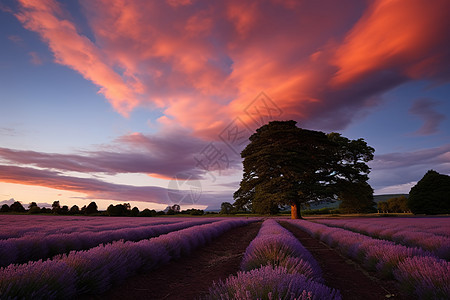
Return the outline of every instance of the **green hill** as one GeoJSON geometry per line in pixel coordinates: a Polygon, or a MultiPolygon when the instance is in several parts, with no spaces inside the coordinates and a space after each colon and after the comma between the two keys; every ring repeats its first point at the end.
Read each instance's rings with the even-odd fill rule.
{"type": "MultiPolygon", "coordinates": [[[[313,209],[330,208],[338,208],[341,201],[336,201],[332,203],[326,202],[311,204],[309,209],[313,209]]],[[[408,197],[408,194],[383,194],[381,195],[374,195],[374,200],[376,203],[384,201],[386,201],[391,198],[395,197],[404,196],[408,197]]]]}

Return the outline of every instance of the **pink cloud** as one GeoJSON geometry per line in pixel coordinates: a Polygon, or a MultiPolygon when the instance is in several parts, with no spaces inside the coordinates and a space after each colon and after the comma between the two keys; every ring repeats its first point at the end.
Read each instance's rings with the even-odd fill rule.
{"type": "Polygon", "coordinates": [[[93,36],[92,41],[82,34],[70,16],[56,1],[45,0],[28,2],[21,0],[21,10],[15,15],[27,29],[37,32],[53,52],[56,62],[72,68],[97,85],[116,110],[125,115],[139,105],[159,110],[165,115],[160,120],[167,126],[179,125],[191,129],[196,136],[214,138],[230,121],[239,115],[246,123],[252,120],[242,112],[261,91],[265,91],[284,112],[283,119],[292,118],[307,126],[312,124],[317,129],[341,129],[375,105],[380,94],[408,80],[423,79],[446,81],[450,78],[447,66],[450,59],[448,39],[450,24],[446,13],[450,8],[447,0],[437,0],[433,6],[424,0],[396,1],[377,0],[369,3],[355,0],[335,1],[237,1],[132,1],[82,0],[81,6],[93,36]]]}
{"type": "MultiPolygon", "coordinates": [[[[208,169],[201,166],[197,160],[202,160],[202,152],[209,144],[205,141],[191,136],[185,131],[164,131],[159,134],[147,135],[136,133],[123,136],[118,138],[104,150],[77,153],[73,154],[46,153],[33,151],[17,150],[0,147],[0,159],[12,164],[37,167],[51,170],[68,171],[84,173],[103,173],[112,175],[122,173],[140,173],[155,177],[169,180],[176,176],[182,178],[202,179],[207,171],[217,171],[221,168],[226,168],[224,163],[222,167],[212,163],[208,169]]],[[[239,161],[226,158],[230,161],[226,167],[231,169],[239,167],[239,161]]],[[[216,142],[217,147],[226,155],[230,152],[225,145],[216,142]]]]}
{"type": "MultiPolygon", "coordinates": [[[[0,181],[3,182],[26,185],[41,186],[56,189],[82,193],[87,196],[82,199],[104,199],[125,202],[134,201],[161,204],[174,204],[173,201],[178,198],[170,198],[169,193],[174,193],[181,196],[182,191],[152,186],[133,186],[129,185],[108,183],[94,178],[81,178],[70,176],[65,176],[58,172],[47,170],[41,170],[33,168],[3,165],[0,165],[0,181]]],[[[215,209],[220,208],[220,203],[227,201],[232,203],[232,195],[228,192],[212,192],[202,191],[198,198],[195,199],[199,202],[192,203],[187,200],[182,203],[183,207],[189,208],[193,205],[204,205],[215,209]]]]}
{"type": "Polygon", "coordinates": [[[141,187],[108,183],[100,180],[89,178],[81,178],[69,176],[64,176],[57,172],[48,170],[39,170],[34,168],[0,165],[0,181],[4,182],[28,185],[41,186],[60,190],[64,190],[83,193],[87,195],[87,198],[96,199],[105,199],[121,201],[125,199],[131,199],[134,201],[139,201],[156,203],[167,204],[167,194],[168,190],[163,188],[150,186],[146,187],[141,187]]]}

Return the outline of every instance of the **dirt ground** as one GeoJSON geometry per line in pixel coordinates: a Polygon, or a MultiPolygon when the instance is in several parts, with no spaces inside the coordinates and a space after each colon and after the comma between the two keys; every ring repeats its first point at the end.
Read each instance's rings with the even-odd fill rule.
{"type": "MultiPolygon", "coordinates": [[[[213,282],[226,278],[231,274],[236,274],[246,248],[258,233],[261,223],[259,222],[233,229],[216,239],[208,245],[196,250],[189,256],[169,263],[149,273],[137,275],[114,287],[104,294],[95,296],[83,297],[83,299],[171,299],[178,300],[198,299],[206,295],[213,282]]],[[[285,222],[280,223],[291,231],[312,254],[319,263],[323,271],[323,276],[328,286],[339,289],[344,299],[356,300],[389,299],[405,299],[399,294],[394,282],[379,280],[369,273],[361,269],[358,265],[343,257],[323,243],[313,238],[303,231],[285,222]]]]}
{"type": "Polygon", "coordinates": [[[390,281],[381,281],[352,261],[343,257],[336,251],[324,243],[312,237],[307,233],[292,225],[286,222],[279,223],[292,232],[299,240],[306,249],[308,249],[318,262],[322,269],[326,285],[333,288],[340,290],[343,299],[365,300],[388,299],[406,299],[399,294],[395,283],[390,281]]]}
{"type": "Polygon", "coordinates": [[[156,270],[149,273],[135,276],[130,278],[119,286],[115,287],[104,294],[86,299],[170,299],[179,300],[197,299],[207,294],[212,282],[227,278],[231,274],[235,274],[238,270],[244,253],[247,247],[257,234],[262,223],[259,222],[232,229],[221,236],[208,245],[196,250],[188,257],[182,258],[176,261],[172,261],[156,270]]]}

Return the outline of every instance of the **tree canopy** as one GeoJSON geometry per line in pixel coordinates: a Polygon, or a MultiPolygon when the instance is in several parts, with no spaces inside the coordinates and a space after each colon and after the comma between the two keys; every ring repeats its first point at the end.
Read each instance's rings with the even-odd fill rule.
{"type": "Polygon", "coordinates": [[[408,199],[408,206],[414,214],[450,214],[450,176],[439,173],[433,170],[429,170],[419,182],[415,186],[411,188],[408,199]]]}
{"type": "Polygon", "coordinates": [[[315,200],[334,199],[340,194],[341,199],[349,199],[348,192],[356,192],[368,199],[373,206],[373,191],[367,183],[369,167],[364,163],[373,158],[373,148],[367,146],[363,139],[352,141],[336,133],[327,135],[322,132],[298,128],[295,121],[274,121],[259,128],[250,138],[250,142],[242,152],[244,174],[239,188],[234,194],[235,201],[234,206],[238,209],[244,208],[259,213],[277,213],[280,206],[291,205],[291,213],[293,218],[300,217],[300,204],[315,200]]]}

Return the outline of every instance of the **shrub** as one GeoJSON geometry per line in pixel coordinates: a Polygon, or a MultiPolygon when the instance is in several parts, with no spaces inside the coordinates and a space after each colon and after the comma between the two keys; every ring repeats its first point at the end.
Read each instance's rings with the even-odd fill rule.
{"type": "Polygon", "coordinates": [[[408,206],[414,214],[450,214],[450,176],[437,173],[437,171],[429,170],[424,176],[410,191],[408,199],[408,206]]]}

